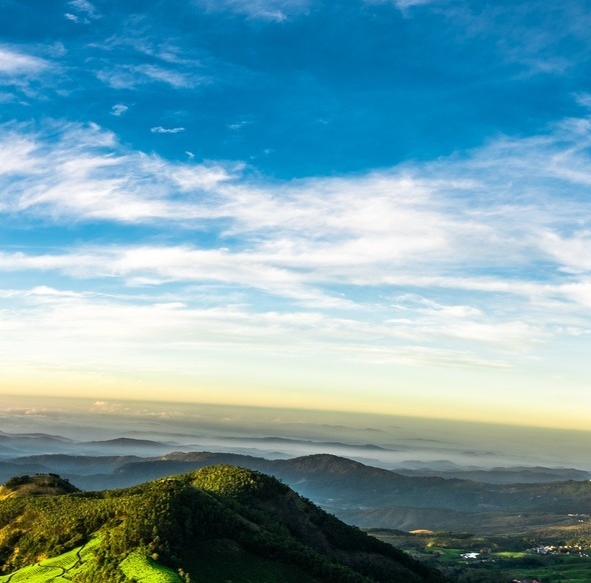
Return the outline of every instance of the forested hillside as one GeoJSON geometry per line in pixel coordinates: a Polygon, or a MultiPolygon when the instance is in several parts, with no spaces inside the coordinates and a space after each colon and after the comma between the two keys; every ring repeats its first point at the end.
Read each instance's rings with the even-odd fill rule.
{"type": "MultiPolygon", "coordinates": [[[[222,464],[124,489],[85,493],[55,494],[57,477],[39,476],[8,481],[3,488],[4,497],[0,504],[0,583],[19,580],[60,582],[73,579],[85,583],[123,582],[157,575],[156,580],[215,583],[231,579],[236,582],[250,579],[262,583],[280,580],[304,583],[426,583],[444,580],[438,572],[421,564],[395,548],[341,522],[298,495],[278,480],[257,472],[222,464]]],[[[68,482],[60,482],[59,486],[68,491],[68,482]]]]}

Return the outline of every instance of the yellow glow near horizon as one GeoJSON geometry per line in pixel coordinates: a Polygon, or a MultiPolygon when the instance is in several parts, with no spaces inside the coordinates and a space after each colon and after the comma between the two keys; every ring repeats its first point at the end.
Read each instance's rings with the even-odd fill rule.
{"type": "Polygon", "coordinates": [[[299,387],[294,383],[281,385],[270,382],[225,382],[208,379],[166,379],[100,374],[91,374],[78,371],[74,374],[43,374],[2,378],[1,394],[10,395],[30,396],[33,404],[35,396],[46,397],[83,398],[102,400],[149,401],[271,408],[358,413],[454,420],[481,423],[498,423],[510,425],[585,430],[589,429],[587,409],[567,400],[555,400],[549,409],[546,399],[536,403],[535,396],[526,392],[513,398],[511,403],[506,402],[509,391],[453,391],[441,385],[437,391],[398,384],[396,389],[386,390],[378,383],[361,389],[353,383],[341,382],[339,387],[321,387],[311,383],[299,387]]]}

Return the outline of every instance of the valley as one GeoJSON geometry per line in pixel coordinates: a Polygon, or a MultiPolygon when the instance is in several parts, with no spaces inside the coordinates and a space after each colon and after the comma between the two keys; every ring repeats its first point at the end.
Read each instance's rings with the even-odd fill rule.
{"type": "Polygon", "coordinates": [[[587,583],[591,575],[591,526],[587,524],[575,529],[534,532],[525,536],[514,535],[480,536],[464,533],[421,531],[408,532],[377,529],[367,529],[372,535],[404,550],[417,559],[439,569],[453,580],[463,583],[490,583],[514,581],[525,581],[587,583]]]}

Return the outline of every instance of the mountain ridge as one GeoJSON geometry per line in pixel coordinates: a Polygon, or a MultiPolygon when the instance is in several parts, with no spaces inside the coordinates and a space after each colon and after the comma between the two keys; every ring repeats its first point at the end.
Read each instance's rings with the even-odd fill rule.
{"type": "MultiPolygon", "coordinates": [[[[241,466],[272,475],[282,480],[307,498],[349,523],[360,526],[412,530],[418,529],[443,530],[450,529],[485,534],[506,532],[523,533],[539,528],[576,526],[581,518],[591,514],[591,490],[588,479],[539,482],[516,482],[523,472],[518,469],[510,472],[512,481],[495,483],[464,479],[458,476],[424,475],[419,476],[377,467],[332,454],[315,454],[287,459],[272,459],[236,453],[196,451],[190,452],[175,451],[148,457],[128,454],[116,448],[107,456],[72,455],[60,454],[26,456],[0,462],[0,480],[22,473],[58,473],[83,490],[98,490],[117,487],[123,488],[165,476],[187,472],[209,465],[222,463],[241,466]],[[530,515],[527,520],[518,516],[530,515]]],[[[570,476],[559,469],[554,469],[553,476],[570,476]]],[[[589,475],[576,473],[575,478],[589,475]]]]}

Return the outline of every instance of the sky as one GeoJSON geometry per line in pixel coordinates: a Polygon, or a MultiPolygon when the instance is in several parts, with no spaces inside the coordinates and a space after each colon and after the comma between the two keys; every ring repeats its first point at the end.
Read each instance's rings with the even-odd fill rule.
{"type": "Polygon", "coordinates": [[[417,0],[0,0],[0,395],[75,396],[99,400],[134,399],[386,414],[587,430],[591,396],[591,14],[591,1],[417,0]]]}

